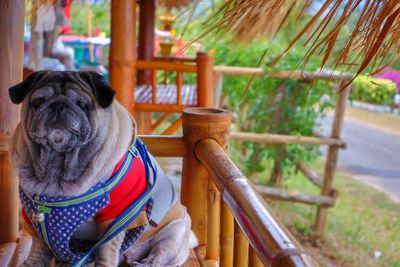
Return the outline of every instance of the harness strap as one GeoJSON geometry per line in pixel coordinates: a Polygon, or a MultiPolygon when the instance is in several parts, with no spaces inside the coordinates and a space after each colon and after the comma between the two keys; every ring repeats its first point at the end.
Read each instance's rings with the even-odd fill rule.
{"type": "Polygon", "coordinates": [[[78,261],[73,264],[74,267],[78,267],[85,266],[86,262],[89,260],[91,255],[95,251],[101,246],[110,240],[123,230],[136,219],[136,218],[147,204],[151,201],[151,197],[153,193],[156,180],[156,172],[154,167],[151,161],[146,148],[143,142],[138,139],[138,145],[137,147],[144,163],[146,171],[146,177],[150,178],[149,173],[149,166],[153,172],[153,178],[145,192],[121,214],[110,224],[98,242],[78,261]]]}
{"type": "MultiPolygon", "coordinates": [[[[80,204],[98,197],[113,190],[125,176],[127,172],[130,168],[133,162],[134,158],[138,157],[138,149],[134,146],[129,149],[129,153],[126,153],[126,157],[120,169],[101,187],[91,192],[86,193],[79,196],[62,201],[43,201],[37,196],[31,196],[27,193],[21,188],[22,191],[28,199],[41,207],[51,208],[52,207],[63,207],[80,204]]],[[[144,144],[140,141],[142,146],[144,144]]]]}

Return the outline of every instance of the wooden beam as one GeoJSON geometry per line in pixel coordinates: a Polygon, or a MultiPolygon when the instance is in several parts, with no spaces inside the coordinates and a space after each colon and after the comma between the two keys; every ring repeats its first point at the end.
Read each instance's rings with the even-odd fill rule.
{"type": "Polygon", "coordinates": [[[267,187],[258,185],[254,188],[256,188],[259,194],[265,198],[276,200],[295,202],[312,205],[317,205],[325,207],[330,207],[334,206],[335,202],[335,198],[329,196],[311,195],[301,194],[297,193],[287,192],[279,188],[267,187]]]}
{"type": "Polygon", "coordinates": [[[136,79],[136,68],[135,64],[136,60],[136,0],[111,0],[111,42],[109,62],[110,68],[110,83],[117,93],[116,98],[129,112],[134,113],[134,91],[136,79]]]}
{"type": "Polygon", "coordinates": [[[305,164],[298,160],[294,160],[295,164],[297,169],[302,172],[307,179],[320,188],[322,185],[322,179],[317,173],[306,166],[305,164]]]}
{"type": "Polygon", "coordinates": [[[234,76],[241,75],[253,75],[260,76],[264,75],[264,72],[262,68],[241,67],[232,66],[214,66],[213,69],[215,73],[220,73],[226,75],[236,75],[234,76]]]}
{"type": "Polygon", "coordinates": [[[340,81],[344,80],[347,82],[353,78],[353,75],[349,74],[336,73],[326,72],[313,72],[301,71],[293,70],[289,70],[287,71],[279,71],[268,73],[268,76],[274,78],[292,79],[297,80],[310,80],[319,79],[336,81],[340,81]]]}
{"type": "Polygon", "coordinates": [[[337,146],[341,147],[346,146],[344,142],[338,138],[323,138],[303,136],[283,135],[276,134],[272,134],[264,133],[266,134],[243,132],[231,132],[231,139],[234,140],[253,142],[259,143],[272,144],[299,144],[322,145],[337,146]]]}
{"type": "Polygon", "coordinates": [[[158,157],[183,157],[185,154],[185,144],[182,136],[173,136],[151,135],[139,135],[138,137],[144,142],[149,150],[153,156],[158,157]]]}
{"type": "Polygon", "coordinates": [[[171,124],[162,134],[163,135],[172,135],[178,128],[182,126],[182,116],[181,116],[171,124]]]}
{"type": "MultiPolygon", "coordinates": [[[[139,0],[139,28],[138,51],[138,60],[152,60],[154,55],[154,41],[155,21],[155,17],[156,5],[155,0],[139,0]]],[[[138,70],[137,77],[137,84],[151,84],[152,80],[151,71],[138,70]]]]}
{"type": "Polygon", "coordinates": [[[23,70],[24,23],[25,9],[25,0],[5,0],[0,2],[0,103],[0,198],[2,216],[0,216],[0,243],[13,242],[17,241],[18,231],[18,209],[19,205],[18,190],[18,180],[10,165],[10,161],[7,150],[10,139],[19,119],[19,108],[15,105],[11,103],[8,92],[9,87],[16,84],[22,80],[23,70]]]}
{"type": "Polygon", "coordinates": [[[151,125],[151,130],[152,132],[164,122],[170,118],[173,114],[172,112],[165,112],[155,123],[151,125]]]}
{"type": "Polygon", "coordinates": [[[137,110],[151,112],[180,112],[184,109],[194,107],[192,106],[181,105],[161,104],[156,104],[140,103],[136,103],[135,105],[137,110]]]}
{"type": "MultiPolygon", "coordinates": [[[[326,161],[325,170],[321,191],[321,196],[325,196],[331,194],[332,190],[332,186],[336,169],[339,149],[337,146],[329,146],[328,153],[326,161]]],[[[347,87],[338,94],[337,99],[335,110],[333,125],[332,124],[331,138],[335,138],[339,139],[343,125],[344,117],[346,108],[347,100],[350,89],[351,88],[347,87]]],[[[317,235],[322,235],[326,224],[328,208],[326,207],[320,207],[317,211],[316,221],[313,229],[317,235]]],[[[346,84],[346,81],[343,81],[340,86],[340,88],[346,84]]]]}
{"type": "Polygon", "coordinates": [[[190,72],[194,73],[197,72],[197,68],[195,65],[191,65],[179,63],[163,61],[151,60],[152,61],[137,60],[136,65],[138,69],[143,70],[160,70],[173,71],[190,72]]]}

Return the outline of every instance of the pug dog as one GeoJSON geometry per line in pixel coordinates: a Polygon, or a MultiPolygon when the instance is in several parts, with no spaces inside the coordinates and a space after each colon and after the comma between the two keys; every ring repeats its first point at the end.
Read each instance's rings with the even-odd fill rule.
{"type": "Polygon", "coordinates": [[[58,266],[117,266],[123,264],[127,266],[178,266],[184,263],[188,256],[191,246],[189,242],[191,222],[185,207],[181,205],[170,182],[151,155],[147,151],[145,145],[135,136],[136,126],[128,111],[114,99],[115,92],[101,75],[94,72],[52,71],[41,71],[31,74],[26,80],[8,89],[12,103],[21,104],[21,119],[14,133],[10,152],[13,164],[18,172],[20,183],[20,195],[26,228],[33,237],[33,245],[24,266],[48,266],[54,257],[58,266]]]}

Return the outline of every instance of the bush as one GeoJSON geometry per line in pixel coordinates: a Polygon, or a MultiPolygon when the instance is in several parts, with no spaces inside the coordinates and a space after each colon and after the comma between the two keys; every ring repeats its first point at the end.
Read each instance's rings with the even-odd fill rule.
{"type": "Polygon", "coordinates": [[[393,96],[397,93],[397,89],[396,84],[389,80],[367,77],[369,76],[358,76],[353,82],[351,86],[352,87],[351,100],[357,100],[362,101],[374,104],[387,105],[391,105],[393,102],[393,96]]]}

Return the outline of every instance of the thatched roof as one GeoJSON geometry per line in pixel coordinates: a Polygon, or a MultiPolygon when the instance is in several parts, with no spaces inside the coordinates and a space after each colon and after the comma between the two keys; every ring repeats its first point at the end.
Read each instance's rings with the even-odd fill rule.
{"type": "MultiPolygon", "coordinates": [[[[396,57],[400,49],[400,0],[325,0],[307,24],[292,41],[286,52],[296,43],[300,42],[302,36],[306,37],[304,44],[306,53],[305,60],[309,59],[312,54],[320,55],[323,59],[322,67],[327,63],[328,59],[334,59],[336,67],[341,66],[347,67],[356,65],[358,74],[364,71],[368,65],[372,66],[370,73],[379,72],[385,64],[389,64],[387,59],[396,57]],[[340,29],[350,25],[350,32],[344,40],[338,40],[340,29]]],[[[274,35],[284,23],[289,13],[293,11],[293,6],[302,2],[301,13],[309,6],[312,0],[297,1],[293,0],[226,0],[224,4],[213,16],[213,25],[208,25],[207,31],[216,28],[225,29],[233,33],[239,40],[250,40],[259,35],[274,35]]]]}

